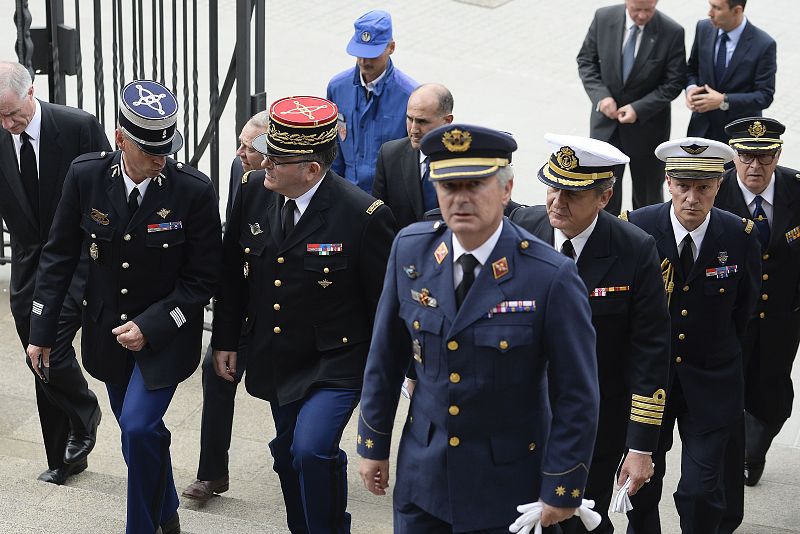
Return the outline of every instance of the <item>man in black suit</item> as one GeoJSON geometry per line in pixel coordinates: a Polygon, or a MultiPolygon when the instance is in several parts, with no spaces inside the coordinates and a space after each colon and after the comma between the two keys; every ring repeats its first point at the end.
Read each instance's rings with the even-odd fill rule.
{"type": "Polygon", "coordinates": [[[633,509],[629,513],[628,533],[649,534],[661,532],[658,505],[662,493],[666,454],[672,446],[674,424],[678,423],[682,443],[681,476],[674,498],[682,531],[688,534],[718,533],[726,506],[723,471],[725,467],[724,456],[731,434],[740,423],[744,402],[743,366],[741,341],[758,298],[761,274],[759,241],[752,222],[713,207],[725,165],[733,159],[734,151],[725,144],[703,138],[685,138],[664,143],[657,148],[656,154],[666,162],[666,177],[673,201],[632,211],[626,218],[655,237],[670,311],[672,348],[669,382],[662,429],[655,457],[655,475],[632,499],[633,509]]]}
{"type": "Polygon", "coordinates": [[[28,354],[34,363],[41,358],[45,368],[56,336],[57,314],[82,251],[88,251],[90,260],[86,286],[81,341],[84,365],[91,375],[106,383],[111,408],[120,426],[123,455],[128,466],[127,503],[127,533],[179,533],[178,503],[169,451],[171,436],[162,419],[180,382],[191,376],[199,363],[203,329],[203,310],[213,294],[221,261],[221,232],[216,191],[207,176],[166,156],[180,151],[183,140],[176,128],[178,103],[166,87],[150,80],[135,80],[122,88],[115,140],[119,150],[109,154],[88,154],[75,160],[68,171],[50,237],[42,253],[34,296],[28,354]]]}
{"type": "MultiPolygon", "coordinates": [[[[202,363],[203,408],[201,422],[201,445],[197,479],[182,492],[182,496],[199,501],[205,502],[214,495],[227,491],[229,487],[228,456],[231,440],[236,390],[245,370],[245,354],[244,347],[239,347],[237,359],[237,373],[233,382],[221,378],[215,373],[213,361],[213,349],[209,346],[202,363]]],[[[250,118],[240,132],[239,139],[240,143],[231,167],[228,200],[226,210],[226,220],[230,219],[233,202],[237,195],[243,173],[256,169],[260,169],[263,157],[252,145],[253,140],[266,132],[268,125],[268,111],[262,111],[250,118]]]]}
{"type": "Polygon", "coordinates": [[[421,85],[411,93],[408,101],[406,119],[408,137],[386,142],[381,146],[378,156],[372,191],[374,197],[383,201],[390,207],[400,228],[423,219],[424,213],[438,206],[435,190],[429,178],[429,157],[420,151],[421,139],[428,131],[453,121],[453,97],[449,90],[441,84],[430,83],[421,85]]]}
{"type": "Polygon", "coordinates": [[[709,19],[700,20],[697,24],[694,41],[688,61],[688,85],[686,91],[686,104],[692,112],[687,135],[696,136],[727,142],[728,138],[724,131],[725,124],[739,118],[763,115],[762,111],[771,105],[775,91],[776,61],[776,41],[765,32],[754,26],[744,15],[746,0],[709,0],[709,19]]]}
{"type": "MultiPolygon", "coordinates": [[[[664,164],[654,156],[654,149],[660,143],[669,139],[671,124],[670,104],[680,93],[686,82],[684,31],[680,25],[656,9],[657,0],[626,0],[624,5],[611,6],[598,9],[577,58],[579,75],[592,104],[590,123],[590,137],[611,143],[630,157],[630,167],[633,187],[632,196],[634,209],[663,201],[663,186],[664,164]]],[[[621,213],[623,164],[614,173],[618,178],[607,210],[615,215],[621,213]]]]}
{"type": "Polygon", "coordinates": [[[317,97],[282,98],[271,105],[269,133],[254,139],[253,146],[265,155],[264,169],[245,173],[224,235],[222,283],[216,297],[212,343],[217,374],[232,382],[238,371],[237,351],[241,343],[247,345],[246,389],[254,396],[269,401],[277,433],[270,447],[286,505],[288,529],[293,533],[348,532],[346,454],[338,447],[342,432],[358,402],[373,322],[396,224],[390,209],[357,187],[329,170],[336,156],[337,107],[333,102],[317,97]]]}
{"type": "Polygon", "coordinates": [[[731,138],[729,142],[736,151],[735,168],[727,172],[715,202],[716,206],[740,216],[754,219],[762,246],[762,268],[761,297],[749,322],[743,344],[746,366],[745,425],[746,429],[745,484],[752,486],[757,484],[764,470],[766,454],[772,441],[790,415],[794,396],[790,373],[800,342],[800,172],[778,165],[782,150],[784,126],[774,119],[751,117],[734,121],[726,126],[726,131],[731,138]]]}
{"type": "MultiPolygon", "coordinates": [[[[31,74],[19,63],[0,62],[0,113],[3,129],[0,133],[0,213],[10,232],[12,249],[10,303],[18,335],[24,347],[28,344],[31,306],[40,254],[49,232],[67,170],[73,158],[88,152],[110,150],[107,138],[96,118],[80,110],[36,100],[31,74]]],[[[87,468],[86,458],[94,444],[100,412],[96,397],[89,389],[71,344],[80,325],[86,265],[82,265],[73,279],[61,312],[57,340],[52,354],[48,381],[35,379],[37,403],[49,470],[39,476],[40,480],[62,485],[69,476],[87,468]]]]}
{"type": "MultiPolygon", "coordinates": [[[[614,530],[608,516],[616,472],[624,455],[618,479],[620,485],[630,479],[628,494],[633,495],[653,474],[651,454],[656,450],[663,412],[669,365],[669,315],[654,239],[643,231],[614,217],[603,209],[612,195],[614,166],[627,163],[628,158],[612,145],[589,138],[548,134],[546,138],[554,150],[552,157],[539,173],[538,178],[548,186],[546,205],[517,209],[510,219],[576,261],[579,274],[587,289],[592,310],[592,322],[597,335],[596,348],[600,394],[600,411],[598,429],[585,495],[596,502],[595,510],[602,515],[602,523],[593,532],[610,534],[614,530]],[[577,167],[601,174],[602,178],[577,180],[560,175],[576,172],[577,167]]],[[[560,524],[565,533],[588,532],[577,517],[560,524]]]]}

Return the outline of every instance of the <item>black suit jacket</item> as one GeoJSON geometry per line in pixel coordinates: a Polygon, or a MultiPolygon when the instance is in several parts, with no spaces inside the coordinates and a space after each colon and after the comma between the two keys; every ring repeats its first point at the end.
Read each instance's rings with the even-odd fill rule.
{"type": "Polygon", "coordinates": [[[712,207],[710,221],[697,258],[688,277],[683,276],[670,216],[671,201],[631,211],[628,215],[629,221],[654,236],[665,277],[669,266],[675,269],[670,300],[672,355],[670,370],[670,388],[678,378],[690,415],[696,419],[699,430],[709,430],[724,427],[742,416],[744,391],[741,341],[757,300],[760,282],[760,246],[751,221],[712,207]],[[709,274],[709,270],[729,266],[727,278],[709,274]]]}
{"type": "Polygon", "coordinates": [[[590,121],[590,137],[608,142],[619,127],[620,135],[625,135],[624,145],[641,145],[643,151],[652,152],[656,145],[669,139],[671,118],[670,104],[684,88],[686,80],[684,29],[671,18],[658,11],[644,28],[633,68],[626,82],[622,82],[622,46],[625,33],[625,5],[617,5],[598,9],[577,57],[579,75],[592,105],[590,121]],[[599,101],[609,96],[613,97],[619,108],[630,103],[637,113],[637,121],[630,125],[622,125],[597,111],[599,101]]]}
{"type": "Polygon", "coordinates": [[[215,350],[237,351],[242,332],[248,346],[246,388],[255,397],[284,404],[302,399],[313,386],[360,388],[374,320],[394,233],[395,222],[390,209],[357,187],[330,171],[324,178],[288,239],[283,239],[281,212],[285,198],[263,187],[264,170],[244,174],[224,238],[222,279],[215,303],[212,345],[215,350]],[[342,249],[324,253],[318,245],[340,245],[342,249]]]}
{"type": "MultiPolygon", "coordinates": [[[[11,267],[10,302],[18,333],[23,345],[27,345],[31,306],[41,251],[46,241],[61,194],[65,175],[73,159],[85,153],[99,151],[110,151],[110,146],[101,126],[95,117],[79,109],[40,101],[41,109],[41,122],[39,172],[39,218],[35,216],[22,183],[12,135],[0,128],[0,215],[5,222],[11,235],[12,262],[11,267]]],[[[85,273],[77,276],[71,291],[74,297],[80,301],[85,273]]]]}
{"type": "MultiPolygon", "coordinates": [[[[794,237],[794,232],[800,232],[800,174],[797,170],[778,166],[775,172],[775,193],[769,245],[761,263],[762,271],[761,294],[767,296],[767,300],[759,299],[749,326],[745,344],[745,358],[748,363],[746,406],[749,412],[766,421],[782,422],[790,416],[794,394],[790,377],[793,362],[800,344],[800,236],[794,237]]],[[[746,218],[752,217],[737,182],[736,170],[732,169],[726,173],[715,202],[715,206],[746,218]]]]}
{"type": "Polygon", "coordinates": [[[60,307],[82,250],[89,250],[89,272],[86,283],[81,342],[84,367],[95,378],[115,384],[126,384],[133,354],[149,390],[177,384],[192,374],[198,365],[201,351],[204,306],[209,302],[218,278],[221,258],[221,231],[216,193],[209,179],[197,170],[168,158],[160,177],[152,180],[137,211],[130,218],[120,164],[121,152],[108,154],[89,154],[76,159],[65,178],[64,190],[38,270],[34,306],[42,310],[31,315],[31,344],[53,347],[60,307]],[[136,324],[147,339],[147,345],[139,352],[128,352],[110,331],[129,320],[136,324]],[[172,223],[171,227],[156,232],[154,225],[172,223]]]}
{"type": "Polygon", "coordinates": [[[765,32],[756,27],[748,20],[726,70],[722,80],[716,80],[714,70],[715,58],[714,49],[718,31],[707,18],[697,23],[695,37],[688,63],[688,84],[700,86],[707,84],[718,91],[727,94],[730,107],[728,111],[714,110],[703,113],[692,112],[687,135],[709,138],[724,142],[729,141],[723,127],[731,121],[745,117],[762,115],[762,110],[768,108],[772,103],[775,90],[776,64],[776,41],[765,32]]]}
{"type": "Polygon", "coordinates": [[[424,209],[420,170],[420,150],[413,149],[409,137],[385,142],[381,147],[378,155],[372,193],[375,198],[382,200],[391,208],[399,229],[423,219],[424,209]]]}
{"type": "MultiPolygon", "coordinates": [[[[596,347],[601,404],[595,455],[599,456],[614,452],[621,454],[624,447],[653,452],[657,447],[661,417],[651,417],[656,412],[645,408],[658,406],[640,402],[639,397],[664,399],[668,378],[670,339],[669,314],[654,239],[643,231],[618,219],[604,211],[600,211],[597,223],[577,261],[578,272],[587,289],[592,312],[592,322],[597,334],[596,347]],[[627,288],[627,290],[602,293],[604,288],[627,288]]],[[[516,210],[510,219],[552,246],[554,242],[554,232],[544,206],[534,206],[516,210]]]]}

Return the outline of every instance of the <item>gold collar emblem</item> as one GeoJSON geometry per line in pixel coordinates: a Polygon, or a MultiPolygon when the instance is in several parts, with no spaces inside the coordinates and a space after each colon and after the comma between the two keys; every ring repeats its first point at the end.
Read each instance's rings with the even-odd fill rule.
{"type": "Polygon", "coordinates": [[[459,153],[467,151],[470,147],[472,140],[471,132],[454,129],[443,133],[442,141],[446,149],[451,152],[457,152],[459,153]]]}
{"type": "Polygon", "coordinates": [[[565,170],[571,170],[579,166],[579,160],[575,154],[574,150],[569,147],[564,146],[556,154],[556,160],[559,166],[560,167],[565,170]]]}
{"type": "Polygon", "coordinates": [[[754,121],[753,125],[749,125],[748,132],[752,137],[758,138],[764,135],[767,131],[765,126],[759,121],[754,121]]]}

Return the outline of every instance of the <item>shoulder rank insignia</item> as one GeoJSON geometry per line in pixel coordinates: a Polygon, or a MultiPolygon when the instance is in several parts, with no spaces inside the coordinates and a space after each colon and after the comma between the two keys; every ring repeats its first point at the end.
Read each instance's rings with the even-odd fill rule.
{"type": "Polygon", "coordinates": [[[257,223],[249,223],[250,230],[252,235],[258,235],[262,233],[263,233],[263,231],[260,227],[260,223],[256,222],[257,223]]]}
{"type": "Polygon", "coordinates": [[[436,299],[430,296],[430,292],[426,287],[418,291],[411,289],[411,295],[413,300],[426,307],[431,307],[433,308],[438,306],[438,303],[436,299]]]}
{"type": "Polygon", "coordinates": [[[624,221],[628,221],[628,210],[623,210],[618,216],[618,218],[624,221]]]}
{"type": "Polygon", "coordinates": [[[403,266],[403,269],[406,275],[411,279],[416,279],[420,274],[417,270],[415,266],[416,265],[410,265],[406,266],[403,266]]]}
{"type": "Polygon", "coordinates": [[[90,215],[91,219],[100,224],[105,226],[109,224],[110,222],[107,214],[103,213],[98,210],[93,208],[90,215]]]}
{"type": "Polygon", "coordinates": [[[380,206],[384,204],[385,203],[381,200],[375,200],[366,210],[367,215],[372,215],[380,206]]]}
{"type": "Polygon", "coordinates": [[[434,252],[434,256],[438,264],[442,265],[441,264],[445,257],[448,255],[449,251],[447,246],[443,240],[439,245],[434,252]]]}
{"type": "Polygon", "coordinates": [[[508,274],[509,272],[509,266],[506,257],[502,257],[502,258],[492,263],[492,271],[495,279],[498,279],[508,274]]]}
{"type": "Polygon", "coordinates": [[[741,218],[743,224],[744,222],[745,226],[744,231],[746,234],[750,234],[752,231],[754,224],[755,223],[751,220],[746,218],[741,218]]]}
{"type": "Polygon", "coordinates": [[[162,219],[166,219],[166,218],[171,212],[171,210],[165,208],[161,208],[161,209],[157,211],[157,213],[162,219]]]}
{"type": "Polygon", "coordinates": [[[800,238],[800,226],[798,226],[786,232],[785,235],[787,242],[787,243],[791,243],[799,238],[800,238]]]}

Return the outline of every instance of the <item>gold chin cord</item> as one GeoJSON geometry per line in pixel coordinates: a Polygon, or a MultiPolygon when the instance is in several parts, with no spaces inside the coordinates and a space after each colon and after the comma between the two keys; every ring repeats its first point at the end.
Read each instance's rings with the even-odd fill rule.
{"type": "Polygon", "coordinates": [[[662,276],[664,281],[664,285],[667,296],[668,306],[671,304],[671,296],[673,292],[674,288],[674,266],[670,262],[668,258],[666,258],[661,262],[662,276]]]}

